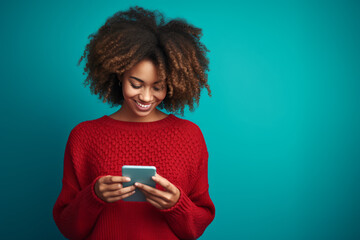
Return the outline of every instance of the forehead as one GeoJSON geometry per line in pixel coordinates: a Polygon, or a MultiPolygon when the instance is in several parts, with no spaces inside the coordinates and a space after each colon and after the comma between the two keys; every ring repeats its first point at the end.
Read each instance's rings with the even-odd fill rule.
{"type": "Polygon", "coordinates": [[[146,84],[155,84],[167,82],[165,80],[160,80],[158,74],[158,66],[155,65],[152,60],[146,59],[144,59],[135,65],[129,70],[125,72],[123,76],[123,80],[129,80],[137,82],[142,82],[146,84]]]}
{"type": "Polygon", "coordinates": [[[148,83],[152,83],[159,82],[157,71],[158,71],[157,67],[151,60],[145,59],[138,63],[129,70],[126,72],[125,77],[129,79],[131,79],[142,82],[148,83]]]}

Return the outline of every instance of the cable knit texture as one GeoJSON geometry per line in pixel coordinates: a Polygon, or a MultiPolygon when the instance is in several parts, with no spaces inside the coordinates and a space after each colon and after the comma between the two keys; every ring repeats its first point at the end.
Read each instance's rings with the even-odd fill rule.
{"type": "MultiPolygon", "coordinates": [[[[63,235],[70,239],[104,239],[108,240],[117,239],[141,240],[154,239],[195,239],[202,235],[205,229],[212,221],[215,215],[215,208],[208,192],[208,152],[203,135],[199,127],[190,121],[182,119],[170,114],[166,118],[152,122],[128,122],[116,120],[106,115],[97,119],[81,122],[71,130],[65,149],[62,188],[53,209],[53,216],[56,224],[63,235]],[[158,173],[174,184],[180,191],[180,197],[177,203],[169,209],[159,210],[147,202],[128,202],[120,200],[112,203],[105,202],[96,196],[94,189],[95,183],[100,177],[108,175],[122,176],[121,169],[123,165],[146,165],[155,166],[158,173]]],[[[158,184],[156,188],[163,190],[158,184]]]]}

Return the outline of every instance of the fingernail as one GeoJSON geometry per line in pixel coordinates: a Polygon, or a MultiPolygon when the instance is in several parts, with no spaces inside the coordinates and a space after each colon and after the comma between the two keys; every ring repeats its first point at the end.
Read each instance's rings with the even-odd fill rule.
{"type": "Polygon", "coordinates": [[[140,186],[140,184],[136,182],[135,185],[136,186],[140,186]]]}
{"type": "Polygon", "coordinates": [[[126,177],[127,182],[128,181],[130,181],[132,180],[128,177],[126,177]]]}
{"type": "Polygon", "coordinates": [[[156,177],[154,176],[151,177],[153,178],[151,179],[156,180],[156,177]]]}

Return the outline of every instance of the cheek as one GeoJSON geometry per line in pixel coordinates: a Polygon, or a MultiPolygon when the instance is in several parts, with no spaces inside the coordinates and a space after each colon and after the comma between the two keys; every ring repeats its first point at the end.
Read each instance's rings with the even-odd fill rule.
{"type": "Polygon", "coordinates": [[[166,96],[166,90],[158,94],[157,98],[162,101],[166,96]]]}
{"type": "Polygon", "coordinates": [[[137,93],[136,89],[135,89],[128,87],[125,86],[123,89],[123,94],[124,98],[127,98],[134,97],[137,93]]]}

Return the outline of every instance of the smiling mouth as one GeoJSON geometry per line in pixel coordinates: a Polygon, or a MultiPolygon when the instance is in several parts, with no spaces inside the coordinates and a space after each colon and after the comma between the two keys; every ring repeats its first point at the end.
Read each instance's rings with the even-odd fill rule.
{"type": "Polygon", "coordinates": [[[142,108],[146,109],[150,108],[151,104],[150,102],[150,104],[146,104],[146,105],[140,103],[135,100],[136,104],[142,108]]]}

